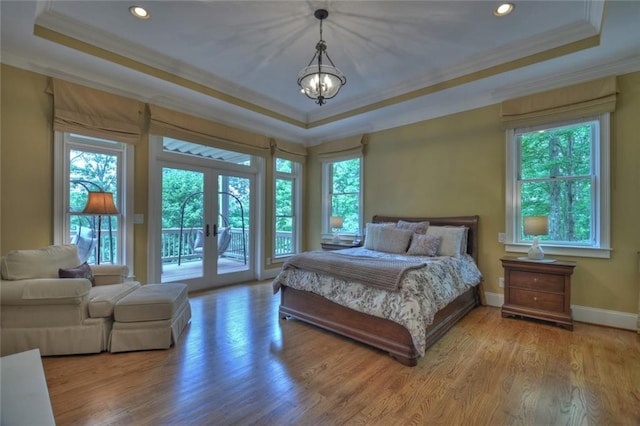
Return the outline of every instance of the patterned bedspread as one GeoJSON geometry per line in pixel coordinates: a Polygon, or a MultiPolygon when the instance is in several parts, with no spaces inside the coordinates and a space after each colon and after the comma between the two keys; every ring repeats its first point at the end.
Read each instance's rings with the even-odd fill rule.
{"type": "Polygon", "coordinates": [[[386,257],[395,259],[408,258],[414,261],[418,258],[426,263],[424,267],[408,271],[403,279],[400,291],[389,291],[355,282],[350,282],[328,275],[291,268],[282,270],[273,282],[274,294],[282,285],[301,290],[310,291],[336,303],[361,312],[393,321],[407,328],[413,339],[414,344],[419,354],[424,355],[425,350],[426,328],[432,323],[436,313],[457,297],[481,281],[482,276],[471,256],[465,255],[460,258],[446,257],[430,257],[408,256],[378,252],[361,248],[343,249],[341,253],[362,256],[386,257]]]}

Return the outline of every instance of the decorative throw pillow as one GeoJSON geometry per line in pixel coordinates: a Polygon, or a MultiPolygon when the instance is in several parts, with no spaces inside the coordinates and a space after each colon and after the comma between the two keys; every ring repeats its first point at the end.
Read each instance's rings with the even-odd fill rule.
{"type": "Polygon", "coordinates": [[[439,247],[441,242],[441,237],[429,235],[415,234],[412,237],[411,243],[409,248],[406,254],[413,255],[432,256],[436,256],[439,247]]]}
{"type": "Polygon", "coordinates": [[[417,222],[411,222],[399,220],[396,226],[401,229],[408,229],[412,231],[417,234],[426,234],[427,230],[429,226],[429,221],[417,222]]]}
{"type": "Polygon", "coordinates": [[[400,229],[393,227],[377,224],[368,223],[366,227],[366,235],[364,247],[371,250],[393,253],[406,253],[413,232],[410,230],[400,229]]]}
{"type": "Polygon", "coordinates": [[[59,278],[85,278],[89,280],[92,284],[92,286],[95,286],[95,279],[91,269],[89,265],[86,262],[74,268],[59,268],[59,278]]]}
{"type": "Polygon", "coordinates": [[[463,252],[462,245],[463,240],[467,232],[467,228],[465,227],[429,226],[426,235],[437,236],[442,238],[437,254],[439,256],[443,256],[460,257],[463,252]]]}

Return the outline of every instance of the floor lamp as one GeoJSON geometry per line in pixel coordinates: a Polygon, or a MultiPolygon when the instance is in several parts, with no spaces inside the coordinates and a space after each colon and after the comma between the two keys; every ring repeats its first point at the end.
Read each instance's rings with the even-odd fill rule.
{"type": "Polygon", "coordinates": [[[98,247],[96,257],[96,263],[100,265],[101,241],[101,220],[102,216],[114,215],[119,213],[114,203],[113,197],[113,193],[101,191],[99,192],[89,191],[88,199],[83,211],[83,214],[96,215],[98,216],[98,247]]]}

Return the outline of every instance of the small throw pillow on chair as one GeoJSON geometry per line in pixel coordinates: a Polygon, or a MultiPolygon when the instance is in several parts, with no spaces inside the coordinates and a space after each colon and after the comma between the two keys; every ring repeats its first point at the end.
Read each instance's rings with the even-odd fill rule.
{"type": "Polygon", "coordinates": [[[92,286],[95,286],[95,279],[93,275],[92,271],[89,265],[85,261],[85,263],[73,268],[59,269],[59,278],[85,278],[89,280],[92,284],[92,286]]]}

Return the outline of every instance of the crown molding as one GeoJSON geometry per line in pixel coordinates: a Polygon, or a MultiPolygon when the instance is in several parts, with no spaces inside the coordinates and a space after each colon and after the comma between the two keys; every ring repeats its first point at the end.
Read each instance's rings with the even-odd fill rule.
{"type": "Polygon", "coordinates": [[[540,78],[521,81],[514,85],[494,90],[491,93],[493,102],[496,103],[515,98],[545,91],[577,84],[584,82],[614,75],[622,75],[627,73],[640,71],[640,54],[633,52],[628,52],[628,55],[623,54],[616,60],[576,70],[572,70],[544,76],[544,78],[540,78]]]}
{"type": "MultiPolygon", "coordinates": [[[[247,102],[261,108],[267,109],[297,121],[303,122],[307,119],[305,115],[275,99],[266,97],[254,91],[245,89],[231,81],[224,79],[183,62],[178,61],[107,32],[92,27],[51,10],[52,8],[48,7],[36,17],[35,25],[95,47],[145,64],[153,68],[211,88],[247,102]],[[223,91],[216,88],[225,88],[223,91]]],[[[50,38],[44,37],[51,41],[62,44],[55,36],[50,38]]],[[[95,53],[85,49],[83,53],[95,55],[95,53]]],[[[35,34],[41,36],[44,34],[35,34]]]]}

